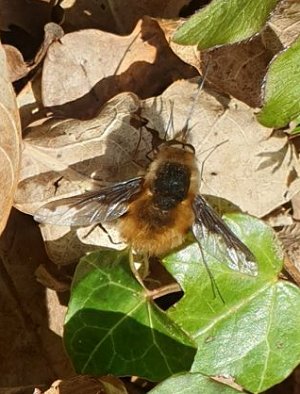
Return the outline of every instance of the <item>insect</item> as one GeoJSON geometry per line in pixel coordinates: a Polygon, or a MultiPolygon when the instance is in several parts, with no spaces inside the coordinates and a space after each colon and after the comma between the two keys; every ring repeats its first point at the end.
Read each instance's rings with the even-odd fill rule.
{"type": "Polygon", "coordinates": [[[138,177],[114,184],[96,191],[87,192],[81,195],[54,201],[43,206],[35,213],[35,220],[39,222],[60,225],[79,226],[85,226],[117,220],[121,236],[136,252],[150,256],[162,256],[183,243],[188,232],[192,230],[203,257],[201,242],[207,237],[212,237],[216,247],[223,250],[229,261],[228,265],[233,269],[253,276],[257,274],[257,268],[253,254],[239,239],[198,192],[199,186],[199,175],[193,146],[177,139],[163,142],[157,147],[157,151],[144,176],[138,177]]]}

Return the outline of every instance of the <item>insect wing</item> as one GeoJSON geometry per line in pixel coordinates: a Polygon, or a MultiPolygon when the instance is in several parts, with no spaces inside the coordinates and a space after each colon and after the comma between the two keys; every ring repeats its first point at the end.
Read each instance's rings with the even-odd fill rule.
{"type": "Polygon", "coordinates": [[[255,257],[248,248],[233,232],[206,201],[202,196],[198,195],[194,199],[193,207],[196,218],[192,228],[193,233],[201,248],[201,242],[207,242],[209,246],[208,248],[211,254],[219,260],[226,261],[228,266],[233,270],[253,276],[257,276],[257,266],[255,257]]]}
{"type": "Polygon", "coordinates": [[[35,221],[42,223],[71,226],[87,226],[116,219],[122,215],[127,211],[128,202],[132,196],[136,194],[141,190],[141,186],[143,179],[141,176],[127,181],[118,183],[100,190],[88,192],[80,195],[54,201],[46,204],[37,210],[34,216],[35,221]]]}

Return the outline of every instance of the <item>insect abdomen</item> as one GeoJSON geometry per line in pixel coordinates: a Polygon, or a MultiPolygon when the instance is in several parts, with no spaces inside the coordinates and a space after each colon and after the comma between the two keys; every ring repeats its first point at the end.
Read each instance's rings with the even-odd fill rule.
{"type": "Polygon", "coordinates": [[[193,153],[182,151],[184,150],[168,147],[161,149],[156,159],[152,162],[146,175],[141,193],[129,204],[127,213],[120,220],[120,231],[123,239],[132,245],[133,249],[137,252],[152,255],[161,255],[182,244],[188,231],[191,227],[194,221],[194,212],[192,206],[198,187],[197,170],[193,153]]]}
{"type": "Polygon", "coordinates": [[[191,202],[187,200],[181,202],[175,208],[168,211],[163,211],[159,209],[153,204],[153,200],[145,193],[130,204],[128,211],[120,220],[120,231],[123,238],[130,244],[136,252],[152,255],[161,255],[182,244],[186,234],[189,230],[194,220],[194,214],[191,208],[191,202]]]}

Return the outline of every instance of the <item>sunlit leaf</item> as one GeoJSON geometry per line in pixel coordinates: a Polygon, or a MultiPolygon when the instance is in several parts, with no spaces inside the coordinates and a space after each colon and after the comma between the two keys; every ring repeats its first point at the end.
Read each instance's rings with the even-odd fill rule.
{"type": "Polygon", "coordinates": [[[285,126],[300,115],[300,70],[299,66],[300,60],[300,38],[297,39],[293,45],[274,59],[269,68],[266,79],[264,94],[264,104],[262,109],[258,116],[259,122],[265,126],[270,127],[281,127],[285,126]]]}
{"type": "Polygon", "coordinates": [[[236,43],[248,38],[259,32],[266,22],[269,14],[277,3],[277,0],[266,0],[262,1],[252,0],[243,1],[237,0],[212,0],[210,4],[194,15],[183,25],[177,30],[173,37],[173,41],[179,44],[188,45],[198,45],[198,48],[204,49],[220,45],[236,43]]]}
{"type": "Polygon", "coordinates": [[[129,267],[128,251],[119,252],[110,250],[94,252],[82,259],[76,271],[72,289],[71,299],[65,323],[65,331],[64,336],[66,348],[72,360],[76,370],[81,373],[96,375],[111,374],[123,376],[128,375],[136,375],[144,377],[150,380],[159,381],[175,373],[189,370],[195,354],[195,346],[192,340],[162,311],[147,297],[147,292],[135,279],[129,267]]]}
{"type": "Polygon", "coordinates": [[[169,378],[165,381],[157,386],[149,392],[152,394],[183,394],[181,393],[188,394],[236,394],[240,392],[234,389],[211,379],[198,373],[186,373],[169,378]]]}
{"type": "Polygon", "coordinates": [[[247,244],[256,257],[259,272],[256,278],[230,270],[226,258],[217,260],[210,249],[210,243],[202,243],[206,261],[213,276],[215,283],[210,282],[206,269],[202,263],[198,246],[194,244],[179,252],[169,256],[165,260],[166,267],[181,285],[185,293],[184,297],[169,311],[169,316],[194,337],[198,345],[198,350],[191,370],[210,376],[230,376],[243,387],[252,392],[261,392],[284,379],[300,361],[300,291],[294,285],[277,279],[282,266],[282,253],[272,230],[260,221],[240,214],[230,214],[227,219],[234,232],[247,244]]]}

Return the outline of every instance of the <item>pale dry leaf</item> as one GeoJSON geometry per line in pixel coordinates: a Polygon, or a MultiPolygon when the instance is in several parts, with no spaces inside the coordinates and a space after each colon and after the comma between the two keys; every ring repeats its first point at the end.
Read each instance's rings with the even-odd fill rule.
{"type": "Polygon", "coordinates": [[[75,119],[45,119],[43,123],[25,130],[26,137],[23,144],[22,165],[17,193],[15,199],[15,206],[22,211],[31,214],[40,206],[51,200],[81,193],[89,189],[94,189],[98,182],[103,183],[120,181],[134,176],[147,162],[146,155],[151,149],[151,136],[142,136],[139,129],[130,125],[131,119],[139,107],[139,99],[132,93],[123,93],[110,100],[93,119],[82,121],[75,119]],[[132,160],[138,146],[139,148],[138,156],[132,160]]]}
{"type": "Polygon", "coordinates": [[[24,60],[22,53],[15,47],[11,45],[3,45],[4,50],[5,50],[7,61],[7,66],[9,78],[10,81],[13,82],[19,79],[19,76],[26,75],[28,68],[26,63],[24,60]]]}
{"type": "MultiPolygon", "coordinates": [[[[16,201],[18,208],[32,214],[41,204],[70,195],[82,193],[87,188],[96,187],[92,182],[90,176],[95,172],[102,181],[120,181],[141,174],[141,168],[148,162],[145,156],[151,149],[151,137],[147,131],[136,128],[130,122],[139,107],[142,117],[149,120],[149,126],[159,131],[162,137],[167,129],[168,139],[172,138],[184,127],[193,106],[195,106],[189,121],[189,139],[196,149],[199,168],[204,163],[200,192],[225,198],[245,211],[261,218],[289,200],[299,191],[300,185],[297,175],[299,171],[296,155],[286,136],[279,132],[275,133],[257,123],[254,112],[248,106],[236,100],[231,100],[212,91],[203,91],[197,96],[199,84],[195,80],[175,82],[162,96],[140,102],[134,94],[121,94],[110,101],[94,120],[88,121],[67,120],[63,121],[52,120],[28,132],[25,142],[22,174],[16,201]],[[295,174],[291,180],[290,173],[295,174]]],[[[59,264],[65,264],[77,259],[88,250],[95,249],[95,245],[117,247],[118,237],[114,234],[112,243],[108,234],[98,227],[94,229],[89,228],[74,230],[65,227],[44,225],[42,230],[47,249],[52,259],[59,264]]],[[[108,233],[113,234],[110,227],[108,233]]]]}
{"type": "Polygon", "coordinates": [[[281,206],[276,209],[269,214],[264,217],[263,220],[270,226],[276,228],[278,228],[292,225],[294,222],[291,212],[291,209],[284,206],[281,206]]]}
{"type": "Polygon", "coordinates": [[[44,394],[106,394],[127,394],[126,388],[121,380],[115,377],[111,376],[105,376],[97,378],[84,375],[79,375],[73,377],[66,380],[59,380],[55,381],[52,385],[44,394]]]}
{"type": "Polygon", "coordinates": [[[82,117],[92,116],[99,107],[110,98],[122,91],[131,91],[142,97],[148,97],[158,94],[166,86],[178,78],[187,78],[195,75],[195,71],[184,63],[171,51],[157,22],[149,18],[145,18],[137,24],[135,29],[130,35],[122,37],[113,34],[91,29],[67,34],[58,42],[51,45],[44,63],[42,82],[42,95],[44,105],[67,116],[82,117]]]}
{"type": "Polygon", "coordinates": [[[239,385],[235,382],[235,379],[231,376],[215,376],[211,378],[216,381],[231,387],[236,390],[240,392],[244,392],[243,387],[239,385]]]}
{"type": "Polygon", "coordinates": [[[54,290],[47,288],[45,292],[45,301],[47,306],[48,316],[48,329],[57,335],[62,338],[63,336],[63,330],[65,317],[67,310],[67,305],[62,305],[59,299],[57,292],[54,290]]]}
{"type": "Polygon", "coordinates": [[[167,18],[177,18],[182,8],[190,2],[190,0],[132,0],[125,5],[124,1],[118,0],[103,1],[99,2],[86,0],[77,1],[71,0],[64,0],[60,5],[65,11],[64,25],[69,30],[75,30],[91,28],[102,30],[124,35],[130,33],[139,19],[146,15],[154,17],[167,18]]]}
{"type": "Polygon", "coordinates": [[[16,47],[9,45],[4,45],[5,50],[7,58],[7,64],[10,81],[14,82],[26,76],[41,63],[47,51],[50,44],[54,41],[58,41],[62,37],[64,33],[60,26],[52,22],[45,25],[44,30],[44,39],[40,47],[33,60],[26,63],[20,51],[16,47]]]}
{"type": "MultiPolygon", "coordinates": [[[[230,100],[212,91],[202,91],[198,98],[192,115],[189,120],[190,132],[190,140],[196,149],[199,167],[205,159],[201,189],[201,193],[214,195],[227,199],[245,211],[258,217],[262,217],[291,199],[299,190],[300,184],[298,177],[299,165],[293,146],[289,144],[287,136],[280,132],[274,133],[269,129],[262,126],[257,122],[254,111],[245,104],[235,99],[230,100]],[[223,141],[222,145],[211,151],[215,147],[223,141]],[[291,181],[289,176],[295,173],[291,181]],[[210,156],[206,158],[210,151],[210,156]]],[[[174,132],[183,128],[197,92],[198,86],[187,81],[180,81],[175,83],[158,98],[146,100],[143,105],[142,115],[150,121],[153,128],[166,130],[172,112],[172,121],[174,132]]]]}
{"type": "Polygon", "coordinates": [[[158,22],[161,28],[165,35],[166,39],[169,43],[170,47],[176,55],[186,63],[191,65],[201,72],[201,67],[200,58],[201,54],[196,45],[180,45],[172,41],[172,37],[175,32],[184,22],[184,20],[180,19],[175,20],[159,19],[158,22]]]}
{"type": "Polygon", "coordinates": [[[1,234],[6,224],[13,201],[13,199],[17,184],[20,161],[20,144],[21,136],[20,123],[15,96],[12,86],[9,80],[7,69],[5,53],[0,43],[0,71],[1,69],[0,84],[1,95],[0,104],[0,117],[1,121],[0,140],[0,171],[1,187],[2,191],[0,199],[0,210],[1,214],[0,223],[0,234],[1,234]]]}
{"type": "MultiPolygon", "coordinates": [[[[50,119],[43,124],[25,131],[26,135],[24,142],[20,180],[15,200],[15,207],[27,213],[34,214],[38,207],[51,200],[82,193],[87,190],[94,189],[97,185],[92,176],[103,183],[125,180],[136,175],[139,171],[143,170],[147,162],[146,155],[151,149],[151,137],[148,133],[142,136],[139,129],[130,125],[131,118],[139,107],[139,100],[134,94],[125,93],[118,96],[106,104],[96,118],[86,121],[71,119],[62,120],[50,119]]],[[[115,246],[111,241],[107,233],[98,227],[93,230],[89,228],[74,230],[65,227],[45,225],[41,228],[48,254],[52,260],[59,264],[67,264],[78,260],[82,255],[98,246],[115,246]]],[[[114,242],[119,242],[117,234],[113,236],[114,242]]]]}
{"type": "Polygon", "coordinates": [[[100,226],[96,226],[76,229],[71,229],[65,226],[56,226],[47,224],[39,226],[44,240],[47,253],[50,259],[56,264],[60,266],[77,263],[82,256],[99,248],[125,249],[126,245],[122,243],[118,232],[114,224],[111,225],[105,224],[105,232],[100,226]]]}
{"type": "Polygon", "coordinates": [[[286,47],[290,45],[299,37],[300,33],[300,5],[299,0],[285,0],[280,2],[269,20],[268,24],[275,33],[280,40],[283,46],[286,47]]]}

